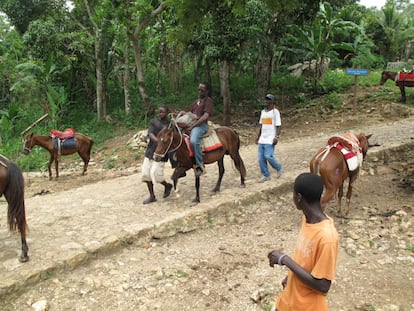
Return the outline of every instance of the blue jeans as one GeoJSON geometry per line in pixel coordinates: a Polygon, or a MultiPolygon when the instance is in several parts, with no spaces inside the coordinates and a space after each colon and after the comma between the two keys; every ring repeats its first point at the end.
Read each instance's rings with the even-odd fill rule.
{"type": "Polygon", "coordinates": [[[194,128],[191,130],[190,137],[190,143],[194,153],[196,164],[197,166],[202,167],[203,165],[203,157],[200,143],[203,135],[207,133],[208,129],[208,123],[204,123],[194,128]]]}
{"type": "Polygon", "coordinates": [[[267,163],[269,163],[271,167],[272,167],[278,171],[280,171],[282,168],[281,164],[276,160],[274,156],[275,146],[271,144],[258,144],[258,157],[261,174],[266,177],[269,177],[270,175],[267,163]]]}

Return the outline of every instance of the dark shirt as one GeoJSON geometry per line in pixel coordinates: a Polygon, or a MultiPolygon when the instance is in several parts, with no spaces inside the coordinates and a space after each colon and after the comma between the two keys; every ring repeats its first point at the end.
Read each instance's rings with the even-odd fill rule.
{"type": "Polygon", "coordinates": [[[206,111],[208,113],[210,117],[211,117],[213,110],[213,101],[210,97],[206,97],[203,99],[198,99],[193,103],[190,111],[196,115],[199,119],[206,111]]]}
{"type": "MultiPolygon", "coordinates": [[[[158,134],[163,128],[168,127],[170,121],[168,119],[162,120],[158,119],[154,119],[150,121],[150,122],[148,130],[148,134],[153,133],[156,137],[158,134]]],[[[150,139],[145,152],[145,157],[150,158],[148,159],[153,159],[153,155],[155,151],[157,146],[157,142],[150,139]]],[[[167,156],[161,161],[165,162],[169,159],[168,158],[167,156]]]]}

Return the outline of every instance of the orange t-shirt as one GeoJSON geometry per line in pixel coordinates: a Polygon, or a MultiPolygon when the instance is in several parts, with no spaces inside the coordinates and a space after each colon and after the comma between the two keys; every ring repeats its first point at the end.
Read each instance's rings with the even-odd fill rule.
{"type": "MultiPolygon", "coordinates": [[[[311,273],[314,278],[320,279],[324,278],[330,280],[334,280],[338,250],[339,238],[332,219],[325,220],[316,224],[307,224],[304,216],[302,222],[295,250],[293,259],[303,268],[311,273]]],[[[325,294],[314,289],[303,283],[294,273],[289,270],[287,284],[277,301],[277,307],[278,311],[324,311],[328,310],[327,300],[325,294]]]]}

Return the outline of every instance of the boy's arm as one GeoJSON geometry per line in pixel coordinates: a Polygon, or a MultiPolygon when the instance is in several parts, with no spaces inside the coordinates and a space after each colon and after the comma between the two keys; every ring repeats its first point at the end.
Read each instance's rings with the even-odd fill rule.
{"type": "Polygon", "coordinates": [[[286,255],[286,256],[283,257],[281,261],[281,265],[286,265],[291,271],[297,275],[297,276],[301,281],[314,289],[319,291],[323,293],[327,293],[329,290],[331,285],[331,281],[323,278],[321,279],[314,278],[311,273],[310,273],[297,264],[293,259],[286,255]]]}
{"type": "Polygon", "coordinates": [[[275,264],[284,265],[288,267],[302,282],[314,289],[323,293],[327,293],[329,290],[331,285],[331,281],[327,279],[318,279],[313,277],[312,274],[307,271],[297,264],[293,259],[277,250],[274,250],[268,254],[269,262],[270,266],[274,267],[275,264]]]}

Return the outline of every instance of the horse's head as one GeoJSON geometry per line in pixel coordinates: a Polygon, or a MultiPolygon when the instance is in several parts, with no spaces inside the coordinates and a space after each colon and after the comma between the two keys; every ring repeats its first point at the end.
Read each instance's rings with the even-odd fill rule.
{"type": "Polygon", "coordinates": [[[23,154],[28,155],[30,152],[34,144],[33,143],[33,133],[31,134],[29,134],[25,137],[23,150],[23,154]]]}
{"type": "Polygon", "coordinates": [[[366,155],[368,150],[369,145],[368,141],[372,134],[366,135],[365,135],[362,133],[361,133],[357,135],[357,137],[360,143],[361,150],[362,150],[363,157],[364,159],[366,155]]]}
{"type": "Polygon", "coordinates": [[[381,76],[380,85],[384,85],[385,82],[389,79],[393,81],[395,81],[395,78],[397,74],[396,72],[384,71],[381,74],[381,76]]]}
{"type": "Polygon", "coordinates": [[[164,128],[158,133],[157,138],[157,145],[156,149],[154,153],[154,160],[157,161],[161,161],[166,155],[170,149],[171,148],[174,137],[174,133],[173,128],[164,128]]]}
{"type": "Polygon", "coordinates": [[[384,84],[388,78],[385,71],[384,70],[381,74],[381,76],[380,85],[384,85],[384,84]]]}

